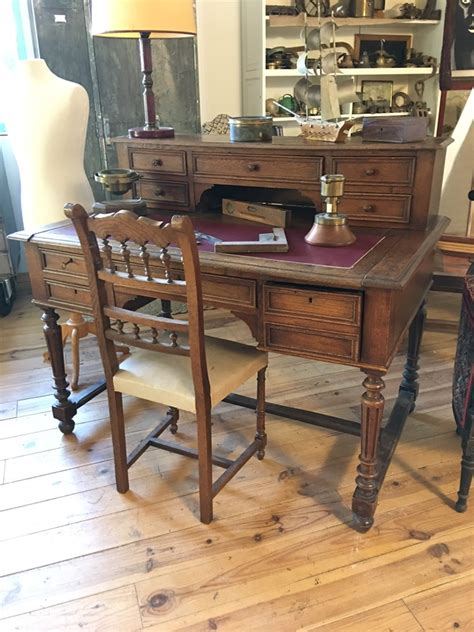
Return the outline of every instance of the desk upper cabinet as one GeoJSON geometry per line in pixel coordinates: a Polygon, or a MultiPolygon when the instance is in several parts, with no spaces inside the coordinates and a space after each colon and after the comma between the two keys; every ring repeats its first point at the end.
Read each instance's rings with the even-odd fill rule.
{"type": "Polygon", "coordinates": [[[224,136],[177,135],[174,139],[150,140],[138,140],[120,137],[114,139],[117,148],[119,167],[137,170],[142,177],[135,186],[134,195],[144,198],[150,208],[177,211],[192,211],[204,203],[203,193],[219,185],[219,195],[233,196],[238,186],[242,200],[243,188],[250,189],[246,199],[315,204],[319,211],[321,207],[319,177],[325,173],[342,173],[346,178],[345,193],[341,208],[353,225],[419,229],[425,227],[429,216],[438,212],[438,208],[446,146],[449,141],[429,138],[422,142],[405,144],[363,143],[359,137],[342,144],[319,143],[296,137],[275,137],[271,143],[232,143],[224,136]]]}

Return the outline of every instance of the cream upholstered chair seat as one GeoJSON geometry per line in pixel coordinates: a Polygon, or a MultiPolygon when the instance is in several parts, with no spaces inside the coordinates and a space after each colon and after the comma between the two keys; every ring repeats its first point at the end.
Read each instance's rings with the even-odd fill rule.
{"type": "MultiPolygon", "coordinates": [[[[141,349],[134,349],[131,355],[121,362],[120,367],[113,378],[115,390],[122,393],[191,412],[196,413],[195,394],[190,358],[186,356],[163,354],[141,349]]],[[[265,368],[268,362],[268,354],[248,345],[205,335],[206,358],[210,385],[211,404],[213,407],[261,369],[265,368]]],[[[180,345],[188,344],[185,337],[180,335],[180,345]]]]}

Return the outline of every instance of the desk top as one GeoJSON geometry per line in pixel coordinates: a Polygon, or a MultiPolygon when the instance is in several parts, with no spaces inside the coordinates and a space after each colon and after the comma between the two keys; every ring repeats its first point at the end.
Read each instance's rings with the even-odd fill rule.
{"type": "Polygon", "coordinates": [[[428,137],[422,141],[406,143],[363,142],[361,137],[353,137],[343,143],[332,143],[309,140],[300,136],[272,137],[272,142],[231,142],[228,135],[177,134],[174,138],[160,139],[131,139],[126,136],[113,137],[112,142],[144,147],[151,146],[155,148],[159,145],[191,148],[196,147],[232,147],[232,151],[240,149],[248,151],[285,151],[289,150],[294,151],[323,153],[332,152],[360,152],[372,154],[382,151],[389,151],[395,154],[417,150],[444,150],[453,140],[449,138],[428,137]]]}
{"type": "MultiPolygon", "coordinates": [[[[434,216],[425,230],[375,229],[353,229],[367,249],[367,254],[361,256],[349,267],[340,267],[307,262],[293,261],[284,253],[257,256],[217,253],[211,252],[209,248],[201,248],[200,258],[202,272],[276,281],[281,281],[353,289],[372,287],[391,289],[401,289],[405,287],[414,271],[427,254],[432,251],[450,221],[442,216],[434,216]]],[[[8,238],[44,247],[73,252],[80,248],[78,239],[69,219],[30,231],[19,231],[8,238]]],[[[228,224],[230,219],[225,216],[192,214],[192,219],[203,227],[211,221],[216,229],[219,224],[228,224]]],[[[263,224],[256,228],[254,223],[232,218],[231,223],[251,227],[257,232],[268,232],[269,228],[263,224]]],[[[344,248],[328,249],[327,257],[341,257],[344,248]]],[[[178,259],[178,255],[170,248],[170,254],[178,259]]],[[[304,235],[308,227],[301,229],[301,239],[304,235]]],[[[160,213],[158,217],[163,218],[164,213],[160,213]]]]}

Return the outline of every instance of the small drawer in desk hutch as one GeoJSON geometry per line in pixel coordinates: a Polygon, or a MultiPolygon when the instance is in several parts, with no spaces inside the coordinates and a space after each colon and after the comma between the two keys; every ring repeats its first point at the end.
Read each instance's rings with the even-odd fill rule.
{"type": "Polygon", "coordinates": [[[376,220],[380,219],[387,221],[406,224],[410,221],[411,195],[398,195],[396,194],[384,195],[345,193],[340,202],[339,211],[351,218],[368,220],[376,220]]]}
{"type": "Polygon", "coordinates": [[[316,289],[302,289],[289,286],[284,287],[267,284],[264,290],[264,326],[265,346],[270,349],[285,351],[294,351],[295,355],[339,361],[344,360],[351,362],[357,361],[359,357],[362,314],[362,293],[316,289]]]}
{"type": "Polygon", "coordinates": [[[164,204],[172,204],[178,206],[185,207],[189,206],[189,193],[187,183],[160,181],[155,181],[142,179],[136,187],[137,194],[144,199],[152,206],[156,206],[164,204]]]}
{"type": "Polygon", "coordinates": [[[199,176],[204,175],[224,175],[230,178],[264,178],[270,180],[279,180],[300,182],[305,181],[313,183],[319,178],[322,172],[322,157],[291,157],[291,161],[287,157],[279,156],[268,157],[260,156],[251,156],[243,157],[206,154],[193,154],[193,161],[194,173],[199,176]]]}
{"type": "Polygon", "coordinates": [[[184,151],[173,151],[159,152],[153,150],[149,151],[130,151],[129,156],[130,167],[140,172],[158,172],[176,175],[181,175],[185,176],[187,173],[186,156],[184,151]]]}
{"type": "Polygon", "coordinates": [[[368,184],[381,185],[395,185],[410,186],[413,182],[415,166],[415,158],[408,157],[404,158],[354,158],[350,157],[346,158],[341,157],[332,159],[332,168],[331,173],[340,173],[345,176],[347,184],[351,184],[364,185],[368,184]]]}

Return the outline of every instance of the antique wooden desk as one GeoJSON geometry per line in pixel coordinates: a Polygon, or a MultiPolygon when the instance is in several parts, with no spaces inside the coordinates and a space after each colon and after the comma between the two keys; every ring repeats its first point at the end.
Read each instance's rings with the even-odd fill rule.
{"type": "MultiPolygon", "coordinates": [[[[418,388],[417,362],[424,318],[424,300],[431,285],[435,245],[449,221],[433,214],[437,193],[436,172],[443,159],[443,144],[432,141],[415,146],[389,147],[372,146],[372,155],[365,146],[349,143],[345,150],[311,143],[309,149],[294,143],[299,155],[309,151],[313,171],[305,173],[314,195],[319,191],[317,177],[327,166],[342,167],[348,164],[349,184],[356,170],[375,170],[378,184],[365,185],[374,200],[377,196],[376,210],[393,209],[391,200],[405,199],[404,213],[375,222],[369,212],[369,227],[358,221],[356,249],[350,253],[342,249],[321,249],[318,255],[312,246],[301,246],[312,219],[302,220],[302,226],[289,229],[290,252],[260,256],[215,254],[209,244],[202,242],[200,255],[205,303],[229,309],[247,324],[260,347],[275,352],[358,367],[364,374],[360,424],[319,414],[268,403],[267,412],[361,436],[361,450],[353,501],[354,525],[362,531],[372,526],[378,494],[407,416],[413,410],[418,388]],[[399,396],[388,421],[382,431],[384,376],[405,333],[409,329],[409,349],[399,396]],[[393,184],[394,179],[405,179],[403,184],[393,184]]],[[[105,388],[103,382],[71,395],[66,378],[57,308],[90,315],[91,307],[84,261],[72,226],[67,221],[31,232],[20,232],[10,237],[24,241],[34,300],[43,311],[44,332],[51,358],[56,401],[52,409],[63,433],[73,432],[76,411],[105,388]]],[[[178,139],[177,144],[123,140],[129,156],[146,144],[146,160],[170,167],[169,150],[175,171],[197,163],[193,143],[178,139]]],[[[219,172],[197,186],[194,177],[182,174],[176,181],[187,194],[187,211],[198,201],[196,192],[228,177],[228,160],[239,165],[249,157],[249,146],[234,148],[221,140],[218,144],[225,153],[219,172]]],[[[199,231],[219,235],[252,229],[218,214],[208,217],[197,213],[192,217],[199,231]]],[[[270,169],[272,151],[276,152],[275,162],[284,161],[281,146],[275,143],[274,149],[251,149],[259,155],[258,164],[266,156],[265,169],[270,169]]],[[[294,156],[290,150],[287,155],[288,170],[278,179],[265,175],[264,181],[278,187],[291,172],[297,185],[294,156]]],[[[254,400],[231,394],[228,400],[253,408],[254,400]]],[[[366,194],[353,182],[353,198],[361,205],[366,194]]],[[[143,179],[140,185],[142,194],[147,190],[143,179]]],[[[179,258],[176,254],[173,265],[179,266],[179,258]]],[[[216,159],[210,151],[208,161],[216,159]]]]}

